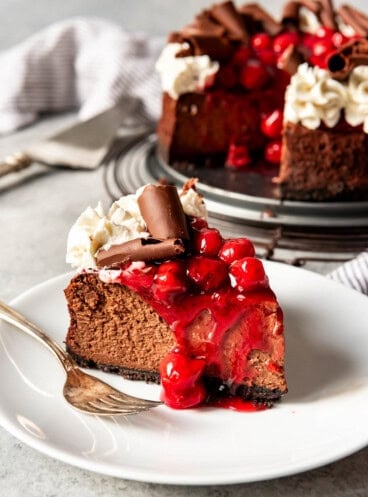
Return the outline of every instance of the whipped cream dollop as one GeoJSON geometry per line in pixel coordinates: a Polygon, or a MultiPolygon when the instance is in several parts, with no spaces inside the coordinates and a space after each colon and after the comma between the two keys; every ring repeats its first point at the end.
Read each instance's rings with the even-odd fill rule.
{"type": "Polygon", "coordinates": [[[156,69],[160,75],[163,90],[169,94],[172,98],[177,99],[181,94],[201,90],[207,85],[211,84],[219,68],[219,63],[210,59],[208,55],[177,57],[175,56],[181,51],[189,48],[188,43],[169,43],[164,48],[156,64],[156,69]]]}
{"type": "Polygon", "coordinates": [[[297,73],[292,76],[291,81],[286,91],[284,115],[286,122],[299,123],[309,129],[317,129],[322,122],[328,127],[334,127],[340,119],[341,113],[343,110],[347,124],[353,126],[363,125],[364,132],[368,134],[368,66],[359,66],[353,69],[347,81],[340,82],[333,79],[328,71],[317,67],[311,67],[306,64],[301,64],[298,69],[297,73]]]}
{"type": "Polygon", "coordinates": [[[311,67],[304,63],[299,66],[298,70],[292,77],[289,85],[286,91],[284,115],[286,121],[294,123],[301,123],[309,129],[317,129],[322,122],[329,127],[335,126],[340,119],[341,111],[346,105],[347,101],[347,88],[345,84],[335,80],[330,76],[329,72],[318,67],[311,67]]]}
{"type": "MultiPolygon", "coordinates": [[[[138,199],[146,186],[145,184],[134,194],[126,195],[115,201],[106,214],[100,202],[95,208],[88,207],[78,218],[68,234],[66,261],[79,270],[96,268],[96,254],[101,249],[108,249],[111,245],[115,245],[139,238],[145,238],[150,237],[138,205],[138,199]]],[[[185,214],[191,216],[207,218],[207,210],[202,196],[192,188],[181,193],[180,198],[185,214]]]]}
{"type": "Polygon", "coordinates": [[[352,126],[357,126],[363,124],[363,129],[365,133],[368,133],[368,66],[358,66],[353,69],[348,80],[347,103],[345,110],[345,120],[352,126]]]}

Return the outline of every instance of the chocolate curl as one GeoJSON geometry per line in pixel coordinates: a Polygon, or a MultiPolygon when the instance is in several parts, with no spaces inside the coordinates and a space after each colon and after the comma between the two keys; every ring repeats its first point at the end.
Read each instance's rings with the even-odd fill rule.
{"type": "Polygon", "coordinates": [[[338,30],[338,26],[336,20],[334,9],[332,4],[332,0],[320,0],[321,6],[322,6],[319,17],[320,17],[321,22],[324,26],[334,30],[338,30]]]}
{"type": "Polygon", "coordinates": [[[187,224],[185,215],[177,190],[175,186],[167,185],[149,185],[144,188],[143,192],[138,199],[138,205],[142,216],[146,224],[148,230],[152,237],[158,239],[165,239],[174,238],[189,239],[187,224]]]}
{"type": "Polygon", "coordinates": [[[193,55],[208,55],[212,59],[217,61],[221,61],[228,60],[234,53],[236,48],[228,39],[224,37],[200,36],[193,36],[184,37],[184,41],[186,41],[191,47],[193,55]]]}
{"type": "Polygon", "coordinates": [[[208,37],[212,36],[217,37],[221,37],[225,35],[225,27],[212,20],[209,16],[208,11],[205,11],[200,14],[196,16],[194,21],[186,26],[182,30],[182,34],[184,37],[193,36],[201,36],[208,37]]]}
{"type": "Polygon", "coordinates": [[[249,35],[247,31],[244,23],[242,17],[236,9],[232,1],[226,1],[219,4],[214,4],[210,11],[212,17],[221,25],[225,27],[228,33],[230,38],[243,41],[246,43],[249,42],[249,35]]]}
{"type": "Polygon", "coordinates": [[[117,245],[113,245],[108,249],[99,251],[97,255],[97,265],[99,268],[104,267],[113,267],[129,261],[147,261],[168,259],[183,254],[185,250],[182,240],[178,239],[157,240],[152,238],[146,239],[136,239],[117,245]]]}
{"type": "Polygon", "coordinates": [[[348,5],[343,5],[338,9],[338,14],[344,23],[348,25],[353,28],[356,34],[364,37],[368,36],[368,18],[365,14],[358,10],[348,5]]]}
{"type": "Polygon", "coordinates": [[[298,29],[299,25],[299,11],[301,6],[300,2],[296,1],[290,1],[285,4],[282,15],[281,22],[283,26],[289,29],[298,29]]]}
{"type": "Polygon", "coordinates": [[[272,36],[279,34],[282,29],[282,24],[278,22],[267,12],[258,5],[259,4],[253,3],[255,4],[245,4],[239,8],[240,13],[251,16],[254,20],[262,23],[263,30],[272,36]]]}
{"type": "Polygon", "coordinates": [[[322,7],[320,1],[321,0],[302,0],[298,3],[300,3],[300,5],[311,11],[311,12],[319,17],[322,7]]]}
{"type": "Polygon", "coordinates": [[[362,40],[357,40],[348,43],[329,56],[327,60],[327,65],[332,77],[335,79],[342,81],[347,79],[353,69],[360,65],[368,65],[368,40],[362,40]]]}
{"type": "Polygon", "coordinates": [[[283,70],[287,72],[291,75],[296,73],[300,64],[302,64],[306,60],[302,53],[297,49],[295,45],[290,45],[282,54],[279,59],[277,64],[278,68],[283,70]]]}

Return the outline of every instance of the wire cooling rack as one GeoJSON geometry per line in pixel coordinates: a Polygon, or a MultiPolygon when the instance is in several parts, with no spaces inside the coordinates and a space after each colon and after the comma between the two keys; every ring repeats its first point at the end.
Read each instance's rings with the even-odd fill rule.
{"type": "MultiPolygon", "coordinates": [[[[225,236],[246,236],[252,240],[256,248],[257,255],[262,258],[298,266],[303,266],[310,262],[319,262],[336,264],[350,259],[368,248],[368,204],[364,202],[353,204],[334,204],[303,206],[304,204],[288,202],[287,206],[276,203],[269,208],[256,198],[256,208],[252,203],[244,207],[238,198],[233,206],[228,194],[224,192],[222,205],[221,192],[217,188],[215,200],[211,199],[211,191],[204,191],[209,209],[211,225],[218,227],[225,236]]],[[[133,133],[117,139],[103,165],[103,176],[105,188],[112,200],[134,191],[145,184],[165,180],[179,185],[183,182],[181,176],[158,159],[155,150],[155,138],[150,127],[144,126],[133,133]]]]}

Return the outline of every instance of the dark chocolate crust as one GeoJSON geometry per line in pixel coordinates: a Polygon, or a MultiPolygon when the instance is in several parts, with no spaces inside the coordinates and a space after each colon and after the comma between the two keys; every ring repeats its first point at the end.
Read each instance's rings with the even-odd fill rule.
{"type": "MultiPolygon", "coordinates": [[[[220,397],[231,395],[237,395],[246,400],[267,401],[274,401],[279,399],[288,392],[287,390],[283,391],[279,389],[268,389],[264,387],[254,386],[248,387],[244,385],[233,386],[231,389],[218,379],[214,378],[205,377],[206,388],[211,399],[217,399],[220,397]]],[[[144,381],[148,383],[160,384],[160,375],[154,371],[146,371],[114,366],[110,365],[98,364],[93,361],[84,358],[76,354],[66,345],[67,351],[80,367],[86,368],[97,369],[106,372],[120,375],[129,380],[138,381],[144,381]]]]}

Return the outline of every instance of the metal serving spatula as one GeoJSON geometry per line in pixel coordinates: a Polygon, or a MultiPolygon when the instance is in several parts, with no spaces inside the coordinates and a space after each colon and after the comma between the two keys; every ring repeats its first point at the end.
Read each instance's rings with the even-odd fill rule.
{"type": "Polygon", "coordinates": [[[26,168],[35,162],[51,166],[61,166],[75,168],[93,169],[97,167],[106,155],[116,135],[117,129],[129,115],[137,104],[137,100],[129,98],[124,98],[113,107],[85,121],[76,124],[54,135],[29,146],[24,150],[15,153],[5,158],[0,164],[0,177],[26,168]]]}

